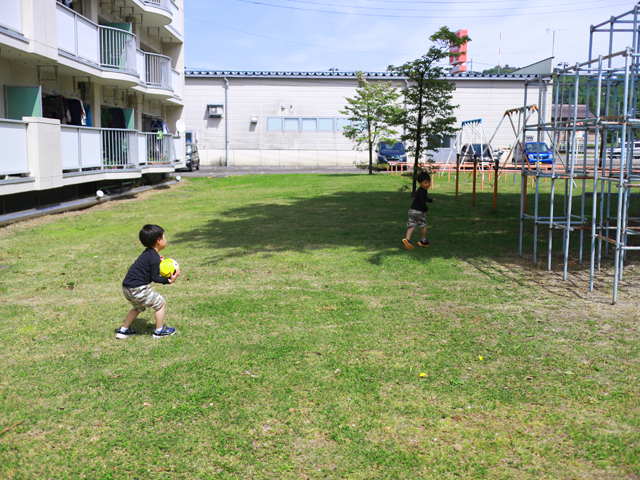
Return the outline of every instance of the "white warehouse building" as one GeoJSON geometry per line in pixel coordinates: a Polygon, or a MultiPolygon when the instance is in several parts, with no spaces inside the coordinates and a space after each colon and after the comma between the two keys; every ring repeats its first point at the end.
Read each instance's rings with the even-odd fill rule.
{"type": "MultiPolygon", "coordinates": [[[[341,112],[347,103],[345,99],[355,95],[358,83],[354,72],[247,72],[187,70],[185,78],[185,117],[188,141],[197,142],[201,163],[205,165],[226,165],[235,166],[286,166],[305,167],[328,166],[353,166],[354,162],[368,162],[368,152],[355,152],[353,142],[344,137],[341,130],[347,119],[341,112]]],[[[453,99],[458,127],[462,121],[480,119],[487,137],[494,135],[493,148],[507,148],[516,142],[510,121],[504,121],[496,133],[497,128],[507,110],[524,107],[525,81],[534,76],[525,74],[487,75],[473,74],[452,74],[449,79],[457,84],[453,99]]],[[[542,95],[538,96],[538,87],[527,88],[527,104],[537,104],[545,120],[550,118],[551,108],[546,85],[542,89],[542,95]]],[[[400,89],[406,85],[405,79],[386,73],[365,73],[368,81],[391,81],[400,89]]],[[[455,153],[449,156],[451,148],[445,148],[435,154],[436,161],[455,160],[455,153]]],[[[446,146],[453,147],[455,143],[453,139],[448,139],[446,146]]],[[[529,120],[537,123],[537,113],[529,120]]]]}

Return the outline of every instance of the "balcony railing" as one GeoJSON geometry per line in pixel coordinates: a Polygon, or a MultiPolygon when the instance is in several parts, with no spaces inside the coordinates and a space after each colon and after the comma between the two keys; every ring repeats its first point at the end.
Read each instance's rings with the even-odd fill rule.
{"type": "Polygon", "coordinates": [[[2,2],[2,18],[0,18],[0,26],[15,32],[22,33],[21,0],[10,0],[2,2]]]}
{"type": "Polygon", "coordinates": [[[130,73],[136,73],[136,36],[130,32],[107,26],[100,26],[61,4],[56,3],[57,15],[58,48],[63,51],[79,59],[107,68],[120,70],[130,73]]]}
{"type": "Polygon", "coordinates": [[[183,35],[182,18],[179,14],[179,8],[170,0],[169,4],[172,15],[172,21],[169,26],[173,30],[181,36],[183,35]]]}
{"type": "Polygon", "coordinates": [[[172,140],[172,134],[148,133],[142,132],[138,134],[138,148],[139,146],[138,159],[140,164],[154,165],[165,164],[170,164],[174,161],[171,154],[172,140]]]}
{"type": "Polygon", "coordinates": [[[100,27],[94,23],[70,9],[65,7],[61,4],[57,2],[57,16],[58,48],[78,58],[92,63],[98,65],[100,64],[100,27]]]}
{"type": "Polygon", "coordinates": [[[134,73],[136,72],[136,38],[134,34],[116,28],[104,26],[100,26],[101,36],[101,65],[104,67],[119,69],[134,73]]]}
{"type": "Polygon", "coordinates": [[[138,145],[136,139],[137,131],[133,130],[115,129],[102,129],[102,146],[103,164],[104,168],[130,168],[136,166],[138,154],[137,149],[138,145]]]}
{"type": "Polygon", "coordinates": [[[0,122],[0,145],[2,145],[2,155],[0,155],[0,176],[11,175],[23,175],[29,173],[27,150],[27,122],[1,119],[0,122]]]}
{"type": "Polygon", "coordinates": [[[97,128],[72,126],[63,125],[61,129],[62,162],[63,170],[90,169],[101,168],[103,164],[103,155],[101,155],[101,145],[102,137],[101,130],[97,128]]]}
{"type": "Polygon", "coordinates": [[[163,8],[169,11],[170,11],[170,5],[171,1],[169,0],[143,0],[144,3],[148,5],[159,7],[163,8]]]}
{"type": "Polygon", "coordinates": [[[181,79],[180,74],[177,70],[172,70],[172,88],[175,96],[179,98],[182,98],[181,86],[181,79]]]}
{"type": "Polygon", "coordinates": [[[171,64],[171,58],[161,55],[149,53],[145,53],[145,65],[146,81],[147,85],[159,87],[168,89],[172,89],[171,64]]]}

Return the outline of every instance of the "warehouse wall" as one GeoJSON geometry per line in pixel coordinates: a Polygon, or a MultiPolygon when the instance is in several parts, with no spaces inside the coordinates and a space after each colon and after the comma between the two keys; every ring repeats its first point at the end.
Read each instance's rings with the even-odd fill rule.
{"type": "MultiPolygon", "coordinates": [[[[271,117],[296,118],[345,118],[339,111],[347,104],[345,98],[354,96],[357,85],[356,78],[301,78],[235,77],[229,76],[228,106],[221,117],[209,118],[206,104],[225,104],[225,79],[217,77],[187,77],[184,96],[187,130],[196,131],[202,165],[225,165],[225,115],[229,118],[229,164],[237,166],[353,166],[354,161],[368,162],[368,152],[355,152],[353,142],[345,138],[340,131],[272,131],[267,128],[267,120],[271,117]],[[252,123],[252,117],[257,119],[257,123],[252,123]]],[[[482,118],[486,135],[490,138],[507,109],[522,107],[524,100],[524,79],[504,80],[471,78],[458,80],[453,102],[460,105],[456,112],[458,121],[482,118]]],[[[516,140],[509,122],[504,121],[492,145],[506,148],[516,140]]],[[[448,156],[448,149],[435,158],[444,162],[448,156]]],[[[394,80],[399,89],[404,86],[404,81],[394,80]]]]}

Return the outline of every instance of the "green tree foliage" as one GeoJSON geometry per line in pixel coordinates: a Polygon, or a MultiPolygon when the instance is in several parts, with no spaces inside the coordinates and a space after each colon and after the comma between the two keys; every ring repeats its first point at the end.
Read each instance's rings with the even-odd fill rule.
{"type": "Polygon", "coordinates": [[[355,147],[358,151],[369,150],[369,174],[373,174],[373,150],[380,141],[395,143],[398,132],[391,127],[392,124],[398,124],[398,119],[402,114],[402,108],[397,102],[400,95],[391,82],[368,82],[363,73],[359,70],[356,74],[358,81],[358,86],[356,90],[356,95],[352,98],[346,98],[348,103],[340,113],[347,115],[352,122],[351,126],[344,127],[343,135],[356,143],[355,147]]]}
{"type": "Polygon", "coordinates": [[[433,155],[428,153],[442,147],[443,137],[454,135],[457,130],[454,126],[456,119],[453,113],[457,105],[452,104],[452,94],[456,87],[454,83],[446,79],[447,64],[442,61],[456,55],[449,52],[452,45],[458,47],[471,40],[468,36],[460,38],[445,25],[429,38],[434,43],[422,57],[399,66],[389,66],[388,70],[408,79],[408,86],[403,91],[406,107],[401,121],[405,131],[401,138],[405,142],[407,151],[414,154],[414,161],[412,195],[416,190],[416,174],[419,169],[418,163],[425,152],[431,161],[433,155]]]}
{"type": "Polygon", "coordinates": [[[482,74],[509,74],[520,68],[521,67],[512,67],[507,64],[508,65],[500,66],[496,66],[489,69],[482,70],[482,74]]]}

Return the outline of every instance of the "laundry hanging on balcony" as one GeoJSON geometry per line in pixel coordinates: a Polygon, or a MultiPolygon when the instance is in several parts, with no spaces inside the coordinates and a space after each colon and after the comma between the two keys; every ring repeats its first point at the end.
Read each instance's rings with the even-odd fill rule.
{"type": "Polygon", "coordinates": [[[111,120],[109,128],[122,129],[127,129],[126,121],[123,109],[118,107],[114,107],[109,109],[109,113],[111,116],[111,120]]]}
{"type": "Polygon", "coordinates": [[[83,126],[87,125],[86,118],[87,116],[85,110],[82,100],[76,99],[67,99],[67,104],[69,111],[71,119],[72,120],[68,123],[72,125],[83,126]]]}
{"type": "Polygon", "coordinates": [[[61,124],[69,124],[71,121],[71,117],[66,99],[60,95],[54,94],[43,97],[43,117],[56,119],[60,120],[61,124]]]}
{"type": "Polygon", "coordinates": [[[168,134],[170,132],[167,124],[162,120],[155,119],[151,124],[151,132],[160,132],[168,134]]]}

